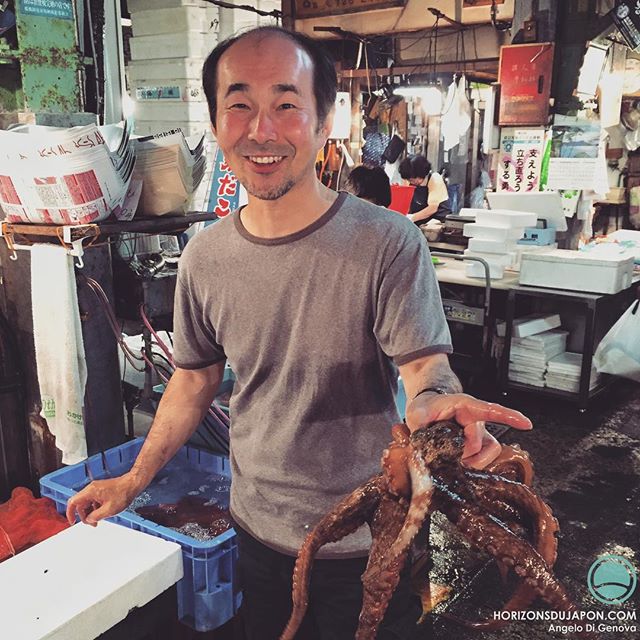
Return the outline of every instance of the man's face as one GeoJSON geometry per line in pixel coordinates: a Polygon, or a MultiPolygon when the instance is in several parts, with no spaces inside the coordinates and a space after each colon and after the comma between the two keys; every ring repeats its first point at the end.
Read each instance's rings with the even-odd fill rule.
{"type": "Polygon", "coordinates": [[[277,35],[247,36],[230,47],[221,57],[217,72],[217,106],[215,135],[226,160],[250,195],[263,200],[274,200],[280,198],[296,186],[315,175],[315,161],[318,151],[325,143],[330,123],[318,123],[313,86],[313,63],[307,54],[289,39],[277,35]]]}
{"type": "Polygon", "coordinates": [[[423,177],[413,177],[408,180],[410,185],[415,186],[419,186],[423,183],[424,179],[423,177]]]}

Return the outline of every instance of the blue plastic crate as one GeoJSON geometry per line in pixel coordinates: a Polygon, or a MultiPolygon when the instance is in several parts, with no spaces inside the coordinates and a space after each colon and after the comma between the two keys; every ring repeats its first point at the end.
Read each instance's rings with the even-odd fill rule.
{"type": "MultiPolygon", "coordinates": [[[[241,603],[241,594],[234,576],[238,551],[235,531],[231,529],[212,540],[200,541],[145,519],[133,512],[125,511],[109,519],[118,524],[180,544],[183,554],[184,576],[177,585],[179,619],[198,631],[210,631],[220,626],[233,617],[241,603]]],[[[143,443],[144,438],[138,438],[105,452],[106,469],[101,455],[94,455],[84,462],[60,469],[40,479],[41,494],[55,501],[58,512],[64,513],[69,498],[90,482],[89,473],[95,479],[121,475],[131,468],[143,443]]],[[[177,464],[209,474],[215,473],[227,478],[231,476],[228,459],[187,445],[176,454],[171,464],[177,464]]]]}

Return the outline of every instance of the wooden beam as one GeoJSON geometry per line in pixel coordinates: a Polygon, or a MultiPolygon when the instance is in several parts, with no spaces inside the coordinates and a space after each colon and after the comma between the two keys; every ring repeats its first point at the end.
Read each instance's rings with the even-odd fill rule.
{"type": "MultiPolygon", "coordinates": [[[[498,58],[491,58],[465,62],[467,63],[457,62],[436,63],[435,68],[435,73],[464,73],[489,82],[497,81],[498,58]]],[[[338,70],[339,76],[343,78],[361,78],[366,79],[368,74],[373,76],[384,77],[398,75],[426,75],[434,73],[434,66],[431,62],[423,64],[396,66],[389,68],[338,70]]]]}

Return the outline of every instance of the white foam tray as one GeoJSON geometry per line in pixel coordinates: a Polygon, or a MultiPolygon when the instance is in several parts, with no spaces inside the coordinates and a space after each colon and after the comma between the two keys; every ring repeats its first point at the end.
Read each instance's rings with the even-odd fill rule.
{"type": "Polygon", "coordinates": [[[125,618],[132,608],[143,606],[183,577],[182,548],[177,544],[108,522],[102,522],[96,527],[77,524],[0,564],[0,584],[2,588],[2,614],[0,618],[0,638],[15,640],[92,640],[125,618]]]}

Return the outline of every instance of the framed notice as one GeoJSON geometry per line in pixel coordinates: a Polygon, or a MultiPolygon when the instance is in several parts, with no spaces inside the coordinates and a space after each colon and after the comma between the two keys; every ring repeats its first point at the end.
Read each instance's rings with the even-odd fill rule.
{"type": "Polygon", "coordinates": [[[366,11],[376,9],[399,7],[406,5],[406,0],[295,0],[295,18],[298,19],[334,15],[341,15],[345,13],[366,11]]]}
{"type": "Polygon", "coordinates": [[[499,113],[499,126],[545,126],[548,120],[554,49],[553,43],[532,43],[521,45],[510,45],[501,47],[499,71],[500,96],[499,113]]]}
{"type": "Polygon", "coordinates": [[[500,150],[499,154],[497,178],[497,191],[520,193],[536,191],[540,190],[540,181],[541,165],[545,140],[545,128],[521,129],[506,127],[501,132],[500,150]]]}

